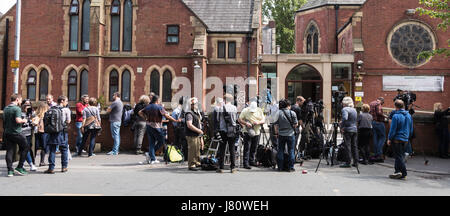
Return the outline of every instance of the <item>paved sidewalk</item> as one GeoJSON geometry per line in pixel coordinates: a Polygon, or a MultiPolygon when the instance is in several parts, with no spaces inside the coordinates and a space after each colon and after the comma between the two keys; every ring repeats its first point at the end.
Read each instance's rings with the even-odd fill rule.
{"type": "MultiPolygon", "coordinates": [[[[421,155],[417,155],[415,156],[407,158],[406,167],[409,172],[413,172],[430,174],[439,175],[450,175],[450,159],[444,159],[436,157],[430,157],[426,156],[425,158],[421,155]],[[425,164],[425,160],[429,160],[427,164],[425,164]]],[[[394,158],[389,158],[387,157],[384,163],[377,163],[378,165],[387,167],[394,168],[394,162],[395,162],[394,158]]]]}

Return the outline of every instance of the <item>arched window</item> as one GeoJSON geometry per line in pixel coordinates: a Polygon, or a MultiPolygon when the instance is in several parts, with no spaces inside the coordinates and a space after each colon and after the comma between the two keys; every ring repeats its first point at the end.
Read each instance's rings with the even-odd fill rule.
{"type": "Polygon", "coordinates": [[[132,32],[133,12],[133,5],[131,0],[126,0],[124,4],[123,23],[124,26],[122,27],[124,28],[123,33],[123,51],[131,51],[132,49],[132,32]]]}
{"type": "Polygon", "coordinates": [[[80,98],[83,95],[87,95],[88,93],[88,72],[87,70],[83,70],[81,73],[80,78],[80,98]]]}
{"type": "Polygon", "coordinates": [[[118,0],[114,0],[111,7],[111,51],[119,51],[120,45],[120,1],[118,0]]]}
{"type": "Polygon", "coordinates": [[[306,37],[306,53],[311,53],[315,54],[319,53],[319,34],[318,29],[316,25],[312,23],[313,24],[310,24],[307,30],[305,35],[306,37]]]}
{"type": "Polygon", "coordinates": [[[130,102],[130,98],[131,84],[131,76],[129,71],[127,70],[125,70],[122,74],[122,90],[121,88],[122,95],[122,100],[125,102],[130,102]]]}
{"type": "Polygon", "coordinates": [[[47,96],[49,92],[48,91],[48,86],[49,76],[48,71],[44,69],[44,70],[41,71],[39,79],[39,100],[44,101],[46,100],[46,96],[47,96]]]}
{"type": "Polygon", "coordinates": [[[119,75],[117,71],[116,70],[112,70],[110,74],[109,96],[109,100],[112,101],[113,101],[113,94],[119,90],[119,75]]]}
{"type": "Polygon", "coordinates": [[[76,101],[77,99],[77,73],[75,70],[71,70],[69,73],[68,80],[68,97],[69,101],[76,101]]]}
{"type": "Polygon", "coordinates": [[[29,71],[27,81],[27,95],[28,99],[32,100],[36,100],[36,71],[32,69],[32,70],[29,71]]]}
{"type": "Polygon", "coordinates": [[[78,38],[79,18],[79,4],[78,0],[72,0],[70,7],[69,16],[70,14],[70,37],[69,41],[70,41],[69,47],[70,51],[77,51],[78,49],[78,38]]]}
{"type": "Polygon", "coordinates": [[[166,70],[163,75],[163,88],[162,101],[165,102],[171,102],[172,98],[172,90],[171,86],[172,82],[172,75],[170,71],[168,70],[166,70]]]}
{"type": "Polygon", "coordinates": [[[88,51],[90,48],[90,3],[91,5],[90,0],[84,0],[83,4],[82,19],[82,43],[81,41],[83,51],[88,51]]]}
{"type": "Polygon", "coordinates": [[[160,95],[160,74],[157,70],[153,70],[151,74],[151,76],[150,81],[151,79],[150,87],[150,91],[156,94],[156,95],[160,95]]]}

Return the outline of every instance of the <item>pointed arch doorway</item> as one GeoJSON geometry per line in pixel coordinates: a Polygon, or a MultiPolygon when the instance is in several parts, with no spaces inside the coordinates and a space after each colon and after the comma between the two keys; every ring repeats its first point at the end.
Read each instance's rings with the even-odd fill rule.
{"type": "Polygon", "coordinates": [[[291,103],[295,103],[296,97],[298,96],[302,96],[306,99],[310,98],[314,101],[316,101],[323,98],[323,79],[319,72],[313,67],[309,65],[305,64],[301,64],[292,69],[287,76],[285,81],[286,85],[285,94],[287,99],[291,100],[291,103]]]}

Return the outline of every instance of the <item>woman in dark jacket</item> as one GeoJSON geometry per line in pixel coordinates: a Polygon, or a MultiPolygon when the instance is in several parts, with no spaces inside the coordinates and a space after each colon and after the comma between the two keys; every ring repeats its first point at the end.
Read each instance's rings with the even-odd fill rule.
{"type": "Polygon", "coordinates": [[[448,150],[448,146],[450,139],[450,137],[448,129],[448,120],[446,116],[450,115],[450,107],[443,111],[443,107],[441,103],[437,103],[435,104],[434,105],[434,118],[436,125],[436,131],[438,136],[440,140],[439,147],[439,156],[442,158],[448,159],[449,157],[448,150]]]}

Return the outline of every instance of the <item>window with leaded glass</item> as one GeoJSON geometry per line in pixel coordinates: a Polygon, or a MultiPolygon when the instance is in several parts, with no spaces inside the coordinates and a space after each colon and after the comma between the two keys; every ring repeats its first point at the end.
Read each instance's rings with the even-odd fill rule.
{"type": "Polygon", "coordinates": [[[314,23],[310,24],[307,30],[305,35],[306,37],[306,53],[316,54],[319,53],[319,34],[318,29],[314,23]]]}
{"type": "Polygon", "coordinates": [[[132,49],[132,31],[133,25],[132,27],[133,19],[133,5],[131,0],[126,0],[124,4],[123,21],[124,28],[123,37],[123,50],[126,51],[131,51],[132,49]]]}
{"type": "Polygon", "coordinates": [[[36,100],[36,71],[32,69],[32,70],[29,71],[27,79],[27,95],[28,99],[32,100],[36,100]]]}
{"type": "Polygon", "coordinates": [[[118,0],[114,0],[111,7],[111,51],[119,51],[120,47],[120,1],[118,0]]]}
{"type": "Polygon", "coordinates": [[[78,51],[78,40],[79,20],[79,4],[78,0],[72,0],[70,7],[69,13],[70,17],[70,32],[69,47],[70,51],[78,51]]]}
{"type": "Polygon", "coordinates": [[[171,86],[172,82],[172,73],[168,70],[166,70],[163,75],[163,90],[162,101],[165,102],[171,102],[172,98],[172,90],[171,86]]]}
{"type": "Polygon", "coordinates": [[[226,48],[226,42],[222,41],[219,41],[218,44],[218,58],[225,58],[226,48]]]}
{"type": "Polygon", "coordinates": [[[88,72],[87,70],[83,70],[80,75],[80,98],[83,95],[87,95],[88,93],[88,72]]]}
{"type": "Polygon", "coordinates": [[[234,59],[235,57],[236,59],[236,42],[228,42],[228,58],[234,59]]]}
{"type": "Polygon", "coordinates": [[[49,92],[48,93],[49,76],[48,71],[44,69],[40,72],[39,85],[39,100],[44,101],[46,100],[46,96],[47,96],[49,92]]]}
{"type": "Polygon", "coordinates": [[[77,99],[77,73],[75,70],[71,70],[69,73],[68,80],[68,97],[69,101],[76,101],[77,99]]]}
{"type": "Polygon", "coordinates": [[[122,100],[126,102],[130,102],[130,98],[131,84],[131,75],[129,71],[127,70],[125,70],[122,74],[122,91],[121,89],[122,96],[122,100]]]}
{"type": "Polygon", "coordinates": [[[156,94],[156,95],[160,95],[160,74],[157,70],[153,70],[151,74],[150,85],[150,91],[156,94]]]}
{"type": "Polygon", "coordinates": [[[119,90],[119,75],[117,71],[116,70],[112,70],[110,74],[109,85],[109,100],[112,101],[113,101],[113,94],[119,90]]]}
{"type": "Polygon", "coordinates": [[[82,19],[82,43],[81,41],[83,51],[88,51],[90,48],[90,3],[91,5],[90,0],[84,0],[83,4],[82,19]]]}

